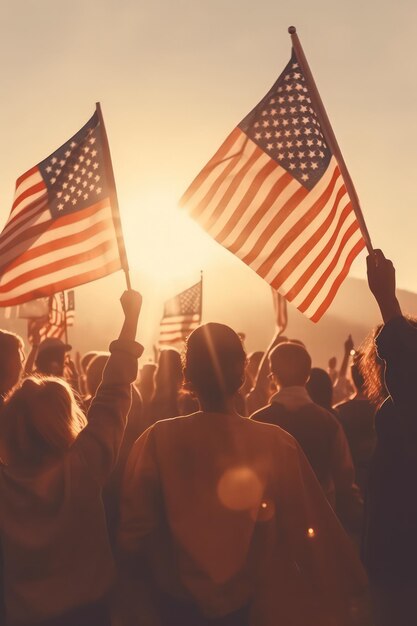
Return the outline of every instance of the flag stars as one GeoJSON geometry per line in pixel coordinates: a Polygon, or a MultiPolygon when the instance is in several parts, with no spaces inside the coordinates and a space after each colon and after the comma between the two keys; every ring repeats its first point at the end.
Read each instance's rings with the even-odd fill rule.
{"type": "Polygon", "coordinates": [[[70,157],[71,153],[70,149],[69,151],[68,149],[65,153],[65,157],[68,158],[70,157]]]}
{"type": "Polygon", "coordinates": [[[97,183],[100,179],[100,176],[99,175],[95,175],[94,178],[94,179],[97,183]]]}
{"type": "Polygon", "coordinates": [[[269,124],[268,120],[264,120],[262,125],[265,129],[266,128],[270,125],[269,124]]]}
{"type": "Polygon", "coordinates": [[[69,193],[68,195],[67,193],[64,197],[64,199],[67,203],[69,201],[70,197],[69,193]]]}
{"type": "Polygon", "coordinates": [[[50,162],[53,164],[56,164],[57,163],[57,159],[56,157],[52,157],[50,162]]]}
{"type": "Polygon", "coordinates": [[[258,132],[256,133],[255,134],[255,138],[256,140],[260,140],[262,136],[262,133],[258,132]]]}
{"type": "Polygon", "coordinates": [[[51,166],[47,166],[46,168],[46,172],[49,173],[53,172],[52,171],[52,167],[51,166]]]}
{"type": "Polygon", "coordinates": [[[95,149],[91,151],[91,154],[94,158],[97,154],[97,149],[96,151],[95,149]]]}
{"type": "Polygon", "coordinates": [[[64,205],[63,203],[59,203],[57,206],[58,210],[61,211],[64,209],[64,205]]]}
{"type": "Polygon", "coordinates": [[[273,143],[269,143],[267,144],[267,148],[270,152],[273,149],[274,145],[273,143]]]}
{"type": "Polygon", "coordinates": [[[89,186],[89,190],[92,191],[93,191],[95,186],[94,184],[90,184],[89,186]]]}
{"type": "Polygon", "coordinates": [[[265,133],[265,138],[267,139],[271,138],[272,134],[272,133],[268,131],[268,132],[265,133]]]}
{"type": "Polygon", "coordinates": [[[307,181],[309,179],[309,175],[305,173],[301,176],[301,177],[303,181],[307,181]]]}
{"type": "Polygon", "coordinates": [[[95,137],[91,137],[89,140],[89,142],[92,146],[96,141],[95,137]]]}
{"type": "Polygon", "coordinates": [[[89,172],[88,172],[87,176],[88,178],[92,178],[93,174],[91,171],[89,172]]]}
{"type": "Polygon", "coordinates": [[[311,162],[311,169],[316,170],[318,168],[318,164],[315,162],[311,162]]]}
{"type": "Polygon", "coordinates": [[[83,194],[83,197],[85,201],[89,196],[89,195],[87,192],[83,194]]]}
{"type": "Polygon", "coordinates": [[[101,187],[97,187],[96,189],[96,193],[99,194],[101,193],[102,189],[101,187]]]}

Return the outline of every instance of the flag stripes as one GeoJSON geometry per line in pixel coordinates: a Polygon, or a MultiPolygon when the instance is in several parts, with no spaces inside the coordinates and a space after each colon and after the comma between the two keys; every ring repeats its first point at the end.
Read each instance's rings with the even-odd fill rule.
{"type": "Polygon", "coordinates": [[[331,302],[337,290],[333,287],[340,284],[348,271],[349,260],[365,246],[335,158],[331,158],[329,165],[319,184],[309,191],[291,176],[287,171],[272,160],[237,127],[219,151],[181,199],[181,205],[186,205],[191,215],[220,243],[240,258],[312,319],[317,321],[331,302]]]}
{"type": "Polygon", "coordinates": [[[55,293],[104,276],[121,268],[118,243],[117,210],[112,204],[112,183],[108,183],[103,154],[103,139],[100,121],[96,113],[82,129],[49,157],[19,177],[16,183],[15,196],[9,218],[0,236],[0,306],[11,306],[55,293]]]}

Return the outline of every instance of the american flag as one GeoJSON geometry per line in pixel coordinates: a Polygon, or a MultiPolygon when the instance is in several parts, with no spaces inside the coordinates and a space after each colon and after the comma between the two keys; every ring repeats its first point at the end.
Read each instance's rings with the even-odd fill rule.
{"type": "Polygon", "coordinates": [[[221,244],[241,259],[313,321],[318,321],[331,303],[353,260],[365,245],[336,160],[326,143],[307,84],[294,50],[291,60],[269,92],[233,131],[183,195],[180,203],[221,244]]]}
{"type": "Polygon", "coordinates": [[[13,205],[7,222],[0,236],[0,306],[14,305],[58,292],[102,277],[121,268],[119,252],[120,232],[115,208],[110,199],[114,193],[114,188],[108,176],[105,162],[104,131],[97,112],[73,137],[47,158],[18,178],[13,205]]]}
{"type": "Polygon", "coordinates": [[[28,342],[33,345],[34,340],[35,328],[37,328],[39,333],[39,340],[42,341],[47,338],[52,337],[61,339],[65,334],[66,328],[74,325],[75,311],[74,291],[72,291],[58,293],[53,295],[48,298],[48,314],[41,318],[36,318],[28,319],[28,342]]]}
{"type": "Polygon", "coordinates": [[[164,314],[160,324],[160,331],[159,344],[169,345],[181,341],[185,341],[190,332],[199,326],[201,322],[202,308],[202,280],[196,284],[167,301],[164,306],[164,314]]]}

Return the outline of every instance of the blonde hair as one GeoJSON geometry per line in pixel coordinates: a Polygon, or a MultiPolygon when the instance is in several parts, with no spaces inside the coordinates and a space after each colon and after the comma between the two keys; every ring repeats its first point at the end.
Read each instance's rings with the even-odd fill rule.
{"type": "Polygon", "coordinates": [[[3,460],[9,464],[40,464],[47,458],[53,456],[59,456],[69,449],[86,424],[86,418],[76,401],[71,387],[63,379],[47,376],[38,376],[25,379],[20,386],[10,397],[5,406],[1,416],[0,437],[3,460]]]}

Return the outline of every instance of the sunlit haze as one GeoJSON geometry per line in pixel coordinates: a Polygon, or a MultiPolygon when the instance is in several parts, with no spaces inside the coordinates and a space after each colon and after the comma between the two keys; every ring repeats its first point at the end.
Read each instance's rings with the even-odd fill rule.
{"type": "MultiPolygon", "coordinates": [[[[190,1],[97,0],[57,3],[50,0],[5,0],[1,10],[0,57],[2,92],[0,123],[2,146],[0,177],[0,228],[6,221],[11,205],[16,178],[56,149],[91,117],[97,100],[101,102],[111,150],[125,238],[134,287],[144,292],[145,302],[142,332],[149,353],[155,340],[164,300],[198,281],[202,269],[205,279],[203,319],[217,319],[247,333],[249,349],[263,348],[274,326],[269,286],[207,235],[176,205],[183,192],[234,127],[264,95],[284,67],[290,56],[289,24],[295,24],[346,161],[357,189],[374,246],[382,248],[396,263],[399,286],[417,292],[414,255],[417,220],[415,193],[417,75],[412,62],[417,32],[417,5],[411,0],[394,3],[335,2],[330,0],[292,3],[214,0],[190,1]]],[[[121,273],[75,290],[80,314],[89,317],[72,335],[89,349],[87,336],[99,328],[101,348],[111,339],[117,316],[117,297],[125,285],[121,273]]],[[[365,278],[365,252],[355,262],[350,275],[365,278]]],[[[343,292],[338,298],[337,313],[344,309],[343,292]]],[[[325,325],[332,308],[320,323],[325,325]]]]}

